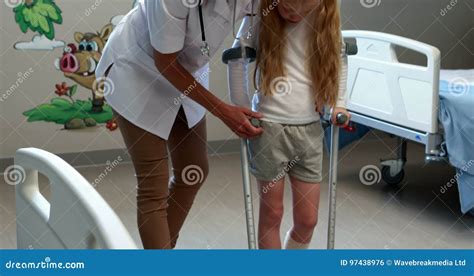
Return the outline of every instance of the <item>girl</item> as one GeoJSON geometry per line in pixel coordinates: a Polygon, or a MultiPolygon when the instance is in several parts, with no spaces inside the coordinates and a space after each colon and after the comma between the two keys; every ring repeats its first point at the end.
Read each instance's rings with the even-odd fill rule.
{"type": "MultiPolygon", "coordinates": [[[[244,46],[257,47],[257,61],[254,79],[258,88],[252,100],[252,110],[262,114],[261,125],[264,131],[262,136],[249,140],[250,162],[251,172],[257,179],[261,199],[258,232],[259,247],[263,249],[281,249],[280,228],[283,212],[284,177],[289,176],[293,197],[293,227],[287,232],[284,242],[284,249],[308,249],[317,222],[320,194],[320,183],[322,179],[323,131],[320,122],[320,114],[324,105],[332,107],[334,123],[336,114],[343,113],[350,117],[345,107],[345,98],[347,63],[342,44],[339,9],[337,0],[262,0],[259,15],[254,21],[255,36],[242,39],[244,46]]],[[[249,98],[240,95],[247,95],[248,85],[244,77],[247,73],[247,63],[240,60],[230,63],[231,91],[233,99],[241,98],[240,104],[250,104],[249,98]]],[[[245,19],[241,31],[245,32],[251,24],[251,20],[245,19]]],[[[241,43],[236,41],[235,46],[241,43]]]]}

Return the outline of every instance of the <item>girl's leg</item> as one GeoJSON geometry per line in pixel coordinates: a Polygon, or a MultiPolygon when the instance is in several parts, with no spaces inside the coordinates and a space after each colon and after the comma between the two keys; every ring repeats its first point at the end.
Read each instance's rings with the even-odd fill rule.
{"type": "Polygon", "coordinates": [[[134,125],[118,114],[114,111],[114,115],[118,122],[119,128],[124,139],[128,151],[131,157],[134,167],[138,184],[137,187],[137,219],[138,227],[142,243],[145,249],[169,249],[171,246],[167,215],[168,184],[169,178],[167,149],[165,140],[134,125]]]}
{"type": "Polygon", "coordinates": [[[258,241],[260,249],[281,249],[280,231],[280,227],[284,210],[283,204],[284,188],[284,178],[274,183],[275,182],[258,181],[260,196],[259,224],[258,227],[258,241]]]}
{"type": "Polygon", "coordinates": [[[320,196],[320,185],[315,183],[308,183],[297,179],[293,177],[290,177],[292,186],[293,204],[293,217],[294,225],[287,235],[285,248],[292,249],[300,248],[301,249],[308,248],[309,244],[311,241],[314,230],[317,224],[320,196]]]}
{"type": "Polygon", "coordinates": [[[168,222],[171,240],[171,246],[173,249],[176,245],[180,230],[193,204],[196,195],[207,177],[209,170],[207,154],[207,141],[206,120],[205,118],[192,129],[188,128],[187,121],[183,109],[181,108],[170,135],[168,142],[168,146],[171,157],[173,174],[169,184],[169,197],[168,201],[169,205],[167,209],[168,215],[168,222]]]}

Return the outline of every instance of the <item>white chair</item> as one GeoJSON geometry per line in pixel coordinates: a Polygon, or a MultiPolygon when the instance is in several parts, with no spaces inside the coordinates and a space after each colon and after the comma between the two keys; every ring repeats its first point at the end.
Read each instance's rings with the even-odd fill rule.
{"type": "Polygon", "coordinates": [[[43,150],[32,148],[24,148],[17,151],[15,157],[15,164],[20,176],[16,184],[17,247],[21,249],[29,248],[34,249],[137,249],[136,245],[117,215],[86,179],[71,166],[59,157],[43,150]],[[38,171],[50,180],[51,198],[50,202],[40,193],[38,185],[38,171]]]}

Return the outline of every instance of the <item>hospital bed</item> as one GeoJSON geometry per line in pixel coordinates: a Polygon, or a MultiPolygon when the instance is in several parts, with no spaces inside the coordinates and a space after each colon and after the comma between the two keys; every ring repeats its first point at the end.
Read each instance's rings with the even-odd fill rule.
{"type": "MultiPolygon", "coordinates": [[[[381,177],[387,184],[397,185],[403,180],[407,149],[407,141],[412,141],[424,145],[426,162],[443,161],[452,165],[458,171],[452,179],[456,181],[459,193],[461,212],[474,214],[474,152],[468,149],[474,148],[474,116],[472,110],[474,103],[474,70],[440,70],[440,52],[437,48],[418,41],[386,33],[366,31],[343,31],[344,40],[355,40],[358,48],[358,55],[348,56],[348,97],[347,107],[353,116],[352,121],[393,135],[398,138],[397,156],[395,159],[383,160],[381,164],[382,168],[380,172],[371,171],[381,177]],[[417,65],[400,62],[397,53],[397,48],[418,53],[425,57],[427,65],[417,65]]],[[[363,170],[360,175],[366,175],[363,170]]]]}
{"type": "Polygon", "coordinates": [[[32,148],[24,148],[17,151],[15,157],[15,171],[17,178],[15,189],[16,202],[17,248],[22,249],[136,249],[137,247],[125,227],[112,209],[85,178],[61,158],[43,150],[32,148]],[[41,194],[38,183],[38,172],[48,177],[51,190],[50,202],[41,194]]]}
{"type": "Polygon", "coordinates": [[[440,52],[437,48],[421,42],[398,36],[379,32],[343,30],[344,39],[355,40],[358,47],[358,54],[349,57],[347,93],[348,97],[347,107],[352,114],[352,121],[394,135],[398,137],[397,158],[382,161],[382,178],[389,184],[399,184],[403,179],[406,160],[407,141],[412,141],[425,145],[426,161],[438,161],[446,159],[446,153],[443,147],[443,131],[438,121],[440,70],[440,52]],[[398,61],[396,47],[407,49],[420,53],[426,57],[426,66],[403,63],[398,61]]]}

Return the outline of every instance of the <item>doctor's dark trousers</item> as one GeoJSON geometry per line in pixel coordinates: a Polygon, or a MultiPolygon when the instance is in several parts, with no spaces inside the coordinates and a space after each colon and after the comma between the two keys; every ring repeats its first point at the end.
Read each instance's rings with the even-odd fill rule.
{"type": "Polygon", "coordinates": [[[190,210],[196,195],[207,176],[208,172],[206,120],[205,118],[194,127],[189,130],[184,110],[181,108],[175,121],[168,140],[163,139],[134,125],[114,111],[114,115],[133,163],[137,180],[137,221],[142,244],[145,249],[170,249],[176,246],[180,230],[190,210]],[[171,164],[172,177],[170,177],[170,166],[171,164]]]}

